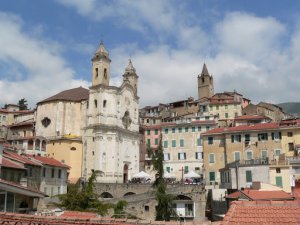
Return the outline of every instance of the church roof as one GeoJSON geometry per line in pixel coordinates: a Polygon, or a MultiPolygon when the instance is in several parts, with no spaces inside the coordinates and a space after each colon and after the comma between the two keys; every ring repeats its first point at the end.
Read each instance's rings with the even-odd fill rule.
{"type": "Polygon", "coordinates": [[[106,58],[110,60],[109,58],[109,54],[104,45],[103,41],[101,41],[100,45],[96,52],[95,52],[94,56],[92,60],[93,60],[99,57],[102,58],[106,58]]]}
{"type": "Polygon", "coordinates": [[[203,68],[201,74],[202,75],[206,75],[210,76],[210,75],[207,68],[205,63],[204,62],[203,68]]]}
{"type": "Polygon", "coordinates": [[[132,74],[130,73],[135,73],[136,71],[136,70],[133,65],[131,59],[129,59],[129,63],[127,67],[126,66],[125,71],[126,75],[128,73],[132,74]]]}
{"type": "Polygon", "coordinates": [[[79,102],[83,100],[87,100],[89,96],[89,90],[82,87],[77,87],[79,88],[75,88],[63,91],[57,94],[50,97],[39,102],[38,103],[38,104],[47,102],[56,101],[70,101],[79,102]]]}

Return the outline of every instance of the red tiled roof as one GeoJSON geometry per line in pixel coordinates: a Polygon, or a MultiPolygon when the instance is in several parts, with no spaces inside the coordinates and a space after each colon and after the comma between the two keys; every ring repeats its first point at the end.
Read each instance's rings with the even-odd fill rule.
{"type": "Polygon", "coordinates": [[[226,196],[226,198],[234,199],[238,199],[239,198],[241,194],[240,191],[235,191],[237,192],[234,192],[226,196]]]}
{"type": "Polygon", "coordinates": [[[24,164],[20,165],[21,164],[16,163],[13,161],[4,157],[3,156],[2,161],[1,167],[5,167],[17,169],[22,169],[26,170],[26,167],[25,169],[24,164]]]}
{"type": "Polygon", "coordinates": [[[16,153],[14,153],[7,151],[4,150],[3,156],[12,160],[20,162],[26,164],[37,166],[41,166],[43,165],[37,162],[27,158],[27,157],[22,156],[16,153]]]}
{"type": "Polygon", "coordinates": [[[293,198],[293,196],[281,190],[275,191],[269,191],[255,190],[247,189],[249,190],[242,191],[240,192],[248,198],[254,201],[261,200],[292,200],[293,198]]]}
{"type": "MultiPolygon", "coordinates": [[[[46,194],[38,190],[27,187],[25,187],[17,183],[12,182],[10,181],[4,180],[0,178],[0,184],[8,185],[11,186],[15,187],[19,189],[21,189],[35,193],[40,194],[38,195],[46,196],[46,194]]],[[[0,220],[1,222],[1,218],[0,220]]]]}
{"type": "Polygon", "coordinates": [[[217,123],[213,120],[196,120],[191,122],[193,123],[191,124],[211,124],[209,125],[214,124],[215,124],[217,123]]]}
{"type": "Polygon", "coordinates": [[[44,164],[52,166],[67,168],[71,168],[70,167],[63,163],[62,163],[59,161],[53,158],[45,157],[36,155],[34,156],[30,155],[32,156],[29,156],[39,161],[44,164]]]}
{"type": "MultiPolygon", "coordinates": [[[[70,217],[72,218],[65,217],[45,216],[41,216],[25,214],[19,214],[3,212],[0,212],[0,221],[7,222],[4,224],[20,224],[24,225],[35,224],[46,225],[50,224],[55,225],[72,225],[76,224],[95,225],[122,225],[145,224],[168,225],[179,225],[183,223],[176,221],[155,221],[147,222],[136,219],[132,219],[120,218],[122,219],[102,217],[98,218],[78,218],[70,217]]],[[[186,225],[201,225],[208,224],[207,221],[201,222],[191,221],[193,222],[185,222],[186,225]]]]}
{"type": "Polygon", "coordinates": [[[241,115],[243,116],[236,117],[235,120],[256,120],[263,119],[267,118],[267,117],[259,115],[241,115]]]}
{"type": "Polygon", "coordinates": [[[99,216],[96,213],[88,212],[71,211],[70,211],[64,211],[63,214],[60,215],[60,217],[76,218],[81,219],[97,218],[99,216]]]}
{"type": "Polygon", "coordinates": [[[267,130],[278,129],[280,128],[278,123],[257,123],[259,124],[249,125],[242,125],[234,127],[218,128],[213,129],[208,131],[204,133],[204,135],[211,134],[225,133],[236,132],[244,131],[259,130],[267,130]]]}
{"type": "Polygon", "coordinates": [[[277,224],[289,224],[291,225],[296,224],[300,224],[300,201],[278,201],[274,202],[270,201],[266,202],[262,201],[234,201],[231,205],[229,210],[226,214],[221,224],[224,225],[247,224],[262,224],[266,225],[277,224]]]}
{"type": "Polygon", "coordinates": [[[79,102],[83,100],[87,100],[89,96],[89,90],[82,87],[77,87],[79,88],[75,88],[63,91],[55,95],[41,101],[36,104],[38,104],[53,101],[72,101],[79,102]]]}

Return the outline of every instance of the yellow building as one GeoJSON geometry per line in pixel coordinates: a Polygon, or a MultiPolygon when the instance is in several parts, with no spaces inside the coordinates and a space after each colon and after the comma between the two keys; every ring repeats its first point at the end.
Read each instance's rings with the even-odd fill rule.
{"type": "Polygon", "coordinates": [[[217,128],[202,134],[203,140],[204,164],[206,179],[207,182],[220,182],[220,177],[219,170],[225,167],[225,165],[236,161],[249,165],[268,164],[272,161],[277,161],[280,154],[285,153],[281,146],[281,134],[279,128],[279,124],[275,123],[263,123],[249,126],[245,125],[243,126],[223,128],[217,128]]]}
{"type": "Polygon", "coordinates": [[[300,120],[295,120],[287,121],[289,120],[285,121],[282,121],[280,125],[281,125],[280,128],[282,136],[282,142],[281,140],[282,145],[282,149],[284,149],[286,153],[286,156],[295,156],[299,155],[298,152],[298,151],[300,148],[300,120]]]}

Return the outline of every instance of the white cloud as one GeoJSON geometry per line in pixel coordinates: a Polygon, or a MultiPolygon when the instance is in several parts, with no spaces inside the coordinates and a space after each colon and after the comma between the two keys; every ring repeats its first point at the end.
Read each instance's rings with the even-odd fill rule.
{"type": "Polygon", "coordinates": [[[22,28],[24,24],[20,18],[11,14],[0,12],[0,61],[10,65],[10,68],[1,72],[1,77],[5,77],[0,82],[0,103],[17,103],[18,100],[25,97],[33,108],[36,102],[65,89],[80,85],[87,86],[88,84],[86,81],[74,79],[74,71],[66,66],[65,60],[61,57],[57,51],[57,45],[46,41],[42,41],[43,38],[38,39],[25,33],[22,28]]]}

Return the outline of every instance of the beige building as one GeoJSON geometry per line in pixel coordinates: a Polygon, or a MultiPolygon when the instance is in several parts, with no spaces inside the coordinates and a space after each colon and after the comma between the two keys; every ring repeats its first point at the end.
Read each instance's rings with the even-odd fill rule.
{"type": "Polygon", "coordinates": [[[185,174],[192,170],[197,173],[203,178],[203,150],[201,137],[201,133],[208,131],[216,126],[214,119],[209,117],[206,121],[204,117],[198,120],[194,119],[192,120],[185,120],[179,121],[175,123],[164,124],[161,128],[162,138],[162,144],[164,155],[164,163],[165,171],[169,173],[173,176],[179,181],[183,179],[185,174]]]}
{"type": "Polygon", "coordinates": [[[109,55],[102,42],[99,48],[92,59],[92,85],[89,91],[89,101],[87,115],[87,124],[83,128],[84,133],[83,138],[84,148],[83,169],[84,167],[83,176],[87,179],[91,174],[93,169],[102,172],[98,178],[98,182],[127,182],[135,174],[139,173],[139,143],[140,139],[139,132],[139,98],[137,95],[137,83],[138,77],[130,59],[123,76],[123,82],[120,87],[109,86],[110,76],[110,60],[109,55]]]}
{"type": "Polygon", "coordinates": [[[81,87],[63,91],[38,103],[36,111],[36,123],[35,127],[36,131],[36,136],[41,136],[47,139],[47,155],[52,157],[70,166],[69,176],[68,178],[70,182],[75,182],[82,176],[82,157],[83,153],[82,140],[82,129],[85,125],[86,119],[86,111],[89,92],[87,89],[81,87]]]}

